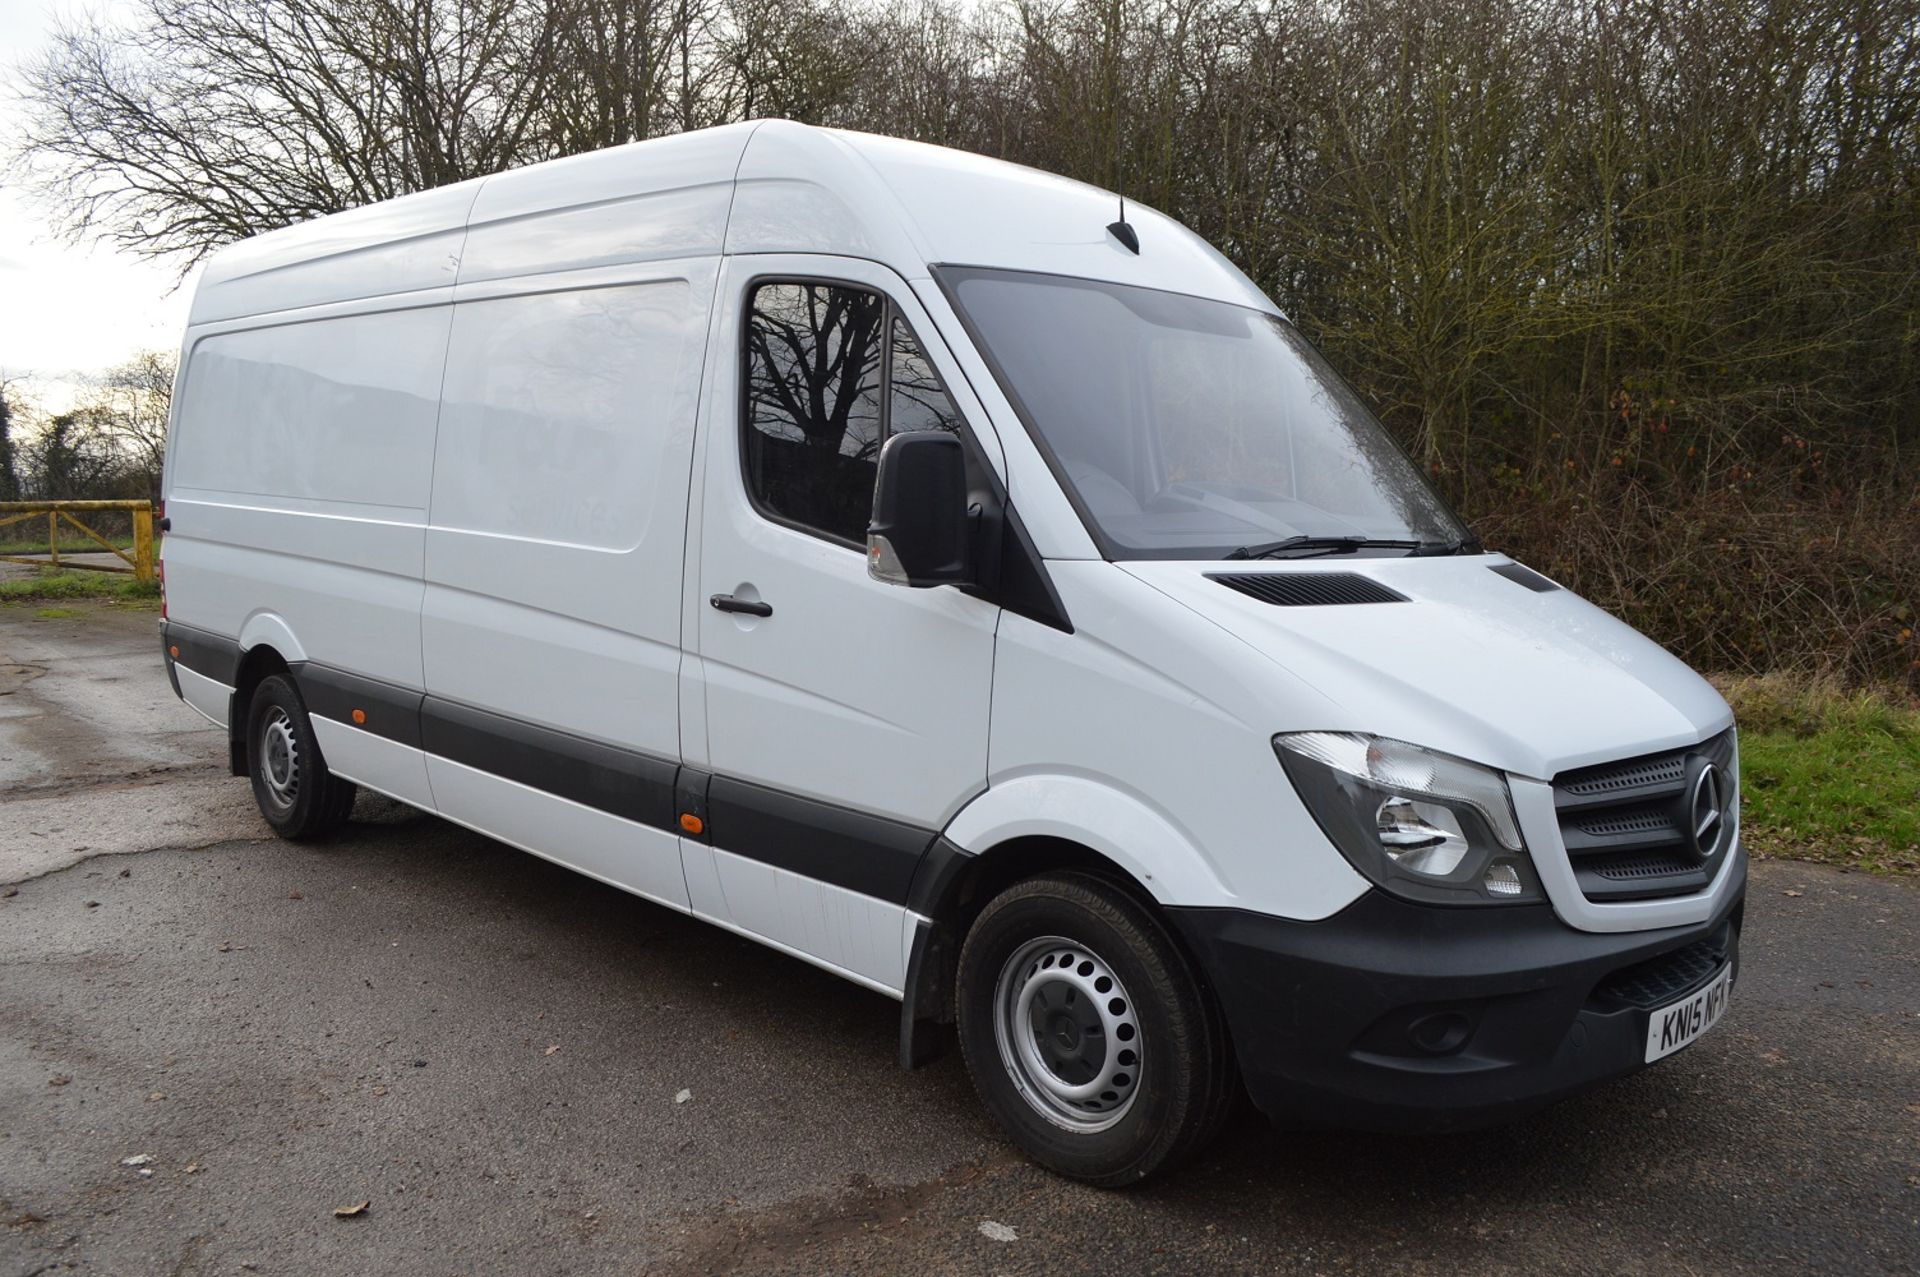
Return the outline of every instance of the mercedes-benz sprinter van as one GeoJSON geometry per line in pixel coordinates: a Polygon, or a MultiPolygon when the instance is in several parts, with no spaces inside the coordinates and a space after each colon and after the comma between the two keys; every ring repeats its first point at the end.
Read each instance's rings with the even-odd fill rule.
{"type": "Polygon", "coordinates": [[[164,651],[179,696],[221,727],[269,825],[298,839],[346,820],[357,786],[379,792],[820,966],[901,1002],[901,1061],[917,1066],[955,1037],[992,1115],[1037,1162],[1095,1184],[1131,1184],[1201,1147],[1242,1091],[1279,1122],[1432,1129],[1509,1119],[1690,1044],[1728,1005],[1745,893],[1734,729],[1727,704],[1679,660],[1546,577],[1479,545],[1317,352],[1241,272],[1181,225],[1106,192],[1006,163],[899,141],[764,121],[548,162],[322,219],[237,244],[211,259],[192,301],[166,464],[164,651]]]}

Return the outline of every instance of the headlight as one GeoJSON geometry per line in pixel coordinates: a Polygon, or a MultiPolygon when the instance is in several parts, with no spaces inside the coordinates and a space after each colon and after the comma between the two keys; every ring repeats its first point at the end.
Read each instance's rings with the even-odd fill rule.
{"type": "Polygon", "coordinates": [[[1352,733],[1310,732],[1275,736],[1274,749],[1301,798],[1331,841],[1365,877],[1395,895],[1432,903],[1473,904],[1531,902],[1544,897],[1516,822],[1506,780],[1498,771],[1399,741],[1352,733]]]}

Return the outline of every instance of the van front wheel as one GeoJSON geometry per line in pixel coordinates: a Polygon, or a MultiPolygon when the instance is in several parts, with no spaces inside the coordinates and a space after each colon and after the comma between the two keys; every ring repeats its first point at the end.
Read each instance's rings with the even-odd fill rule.
{"type": "Polygon", "coordinates": [[[253,791],[263,816],[278,836],[296,840],[328,833],[345,821],[351,812],[356,792],[354,784],[331,775],[321,755],[309,717],[296,687],[286,676],[274,675],[262,680],[251,699],[247,723],[247,761],[253,791]]]}
{"type": "Polygon", "coordinates": [[[1000,1125],[1030,1158],[1059,1173],[1106,1188],[1135,1184],[1185,1159],[1213,1137],[1228,1109],[1235,1078],[1218,1009],[1162,922],[1128,894],[1094,875],[1064,873],[1018,883],[991,901],[972,925],[960,954],[957,990],[959,1037],[976,1088],[1000,1125]]]}

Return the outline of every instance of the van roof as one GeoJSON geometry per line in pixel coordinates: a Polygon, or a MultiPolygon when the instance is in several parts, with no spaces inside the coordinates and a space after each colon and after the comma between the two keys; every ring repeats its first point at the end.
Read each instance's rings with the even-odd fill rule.
{"type": "Polygon", "coordinates": [[[382,296],[423,293],[491,279],[726,253],[819,253],[875,259],[910,279],[926,278],[933,263],[989,266],[1113,280],[1273,309],[1247,277],[1196,235],[1150,208],[1126,201],[1126,219],[1139,233],[1140,253],[1132,254],[1105,231],[1120,212],[1118,195],[1059,176],[961,151],[872,135],[769,120],[726,125],[553,160],[327,216],[233,244],[207,261],[188,322],[198,324],[382,296]]]}

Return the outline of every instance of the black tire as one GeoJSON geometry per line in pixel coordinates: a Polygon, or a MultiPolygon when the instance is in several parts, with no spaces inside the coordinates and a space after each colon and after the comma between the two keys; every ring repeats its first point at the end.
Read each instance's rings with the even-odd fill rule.
{"type": "Polygon", "coordinates": [[[290,678],[278,674],[264,679],[254,692],[247,715],[246,758],[253,792],[262,814],[277,835],[292,840],[315,838],[335,830],[350,817],[357,787],[328,771],[301,696],[290,678]]]}
{"type": "Polygon", "coordinates": [[[1065,872],[1018,883],[989,902],[968,931],[958,963],[956,1009],[960,1042],[974,1084],[999,1125],[1028,1156],[1051,1171],[1100,1187],[1134,1186],[1194,1155],[1216,1135],[1238,1093],[1237,1078],[1221,1016],[1208,990],[1164,924],[1144,905],[1116,885],[1092,874],[1065,872]],[[1051,1099],[1041,1067],[1059,1084],[1112,1077],[1132,1084],[1084,1100],[1105,1111],[1082,1111],[1076,1102],[1051,1099]],[[1076,992],[1098,999],[1122,990],[1132,1003],[1120,1022],[1073,1001],[1076,992]],[[1039,1025],[1050,1017],[1059,1030],[1033,1031],[1031,1062],[1022,1073],[1019,1024],[1039,1025]],[[1001,1008],[1017,1004],[1020,989],[1035,990],[1026,1018],[1001,1008]],[[1042,1058],[1071,1040],[1074,1055],[1061,1057],[1058,1070],[1042,1058]],[[1112,1075],[1094,1054],[1134,1071],[1112,1075]],[[1068,1025],[1075,1015],[1100,1022],[1068,1025]],[[1123,1040],[1139,1049],[1124,1053],[1123,1040]],[[1095,993],[1102,978],[1110,988],[1095,993]]]}

